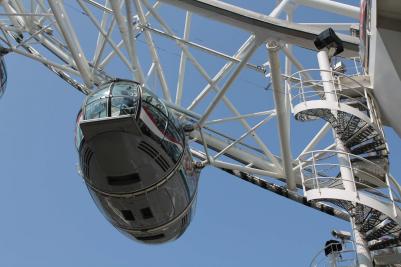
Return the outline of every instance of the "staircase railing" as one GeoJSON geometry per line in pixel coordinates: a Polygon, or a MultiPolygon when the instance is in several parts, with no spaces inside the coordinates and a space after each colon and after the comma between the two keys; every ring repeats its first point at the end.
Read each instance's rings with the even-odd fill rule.
{"type": "Polygon", "coordinates": [[[345,190],[342,185],[344,181],[351,183],[357,198],[360,191],[363,192],[384,203],[388,203],[392,205],[396,216],[396,200],[400,201],[400,197],[399,192],[393,181],[390,180],[386,170],[381,166],[367,159],[360,156],[345,152],[333,150],[317,150],[304,153],[299,158],[303,188],[305,193],[311,190],[317,189],[319,191],[323,188],[340,189],[345,190]],[[341,177],[341,168],[345,168],[351,170],[352,177],[346,180],[341,177]],[[344,157],[339,157],[340,153],[344,157]]]}
{"type": "Polygon", "coordinates": [[[328,245],[318,252],[313,258],[310,264],[310,267],[332,267],[330,260],[334,260],[337,267],[350,267],[357,266],[355,246],[353,239],[342,242],[343,250],[336,253],[331,259],[325,255],[325,250],[333,244],[328,245]]]}

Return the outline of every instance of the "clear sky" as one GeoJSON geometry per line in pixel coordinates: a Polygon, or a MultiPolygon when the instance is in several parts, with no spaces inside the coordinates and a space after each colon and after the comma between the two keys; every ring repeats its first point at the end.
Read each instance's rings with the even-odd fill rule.
{"type": "MultiPolygon", "coordinates": [[[[349,230],[349,224],[263,190],[218,170],[207,168],[201,173],[196,214],[188,230],[180,239],[161,245],[144,245],[128,239],[112,227],[96,208],[77,170],[78,157],[74,145],[75,118],[84,97],[41,65],[28,59],[15,55],[7,55],[6,60],[9,80],[6,93],[0,101],[0,158],[1,166],[0,179],[2,183],[0,187],[0,266],[14,267],[25,266],[163,266],[308,266],[312,258],[322,247],[325,241],[330,238],[330,232],[333,228],[349,230]]],[[[388,128],[386,132],[390,144],[392,173],[398,178],[401,174],[401,140],[388,128]]],[[[263,12],[262,7],[270,10],[264,0],[242,1],[232,1],[246,7],[250,2],[256,2],[249,7],[263,12]]],[[[310,11],[312,15],[318,16],[317,11],[310,11]]],[[[219,35],[213,31],[214,38],[218,39],[219,35]]],[[[358,4],[358,0],[348,2],[358,4]]],[[[242,105],[251,105],[245,101],[242,105]]]]}

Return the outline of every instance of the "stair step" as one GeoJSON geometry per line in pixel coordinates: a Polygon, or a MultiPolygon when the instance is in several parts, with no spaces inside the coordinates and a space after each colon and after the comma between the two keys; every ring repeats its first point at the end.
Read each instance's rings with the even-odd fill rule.
{"type": "Polygon", "coordinates": [[[359,146],[353,147],[351,147],[350,152],[351,153],[357,155],[359,155],[369,153],[373,153],[373,152],[377,155],[379,155],[386,156],[388,152],[387,151],[386,146],[384,143],[380,142],[381,143],[375,142],[371,142],[373,143],[367,143],[359,146]]]}
{"type": "Polygon", "coordinates": [[[368,232],[366,233],[366,237],[365,237],[367,241],[371,241],[375,239],[378,239],[386,235],[390,234],[391,230],[395,228],[397,225],[398,224],[394,221],[390,219],[387,219],[377,225],[368,232]]]}
{"type": "Polygon", "coordinates": [[[361,205],[360,204],[356,206],[355,211],[355,223],[358,225],[362,225],[369,216],[373,209],[367,206],[361,205]]]}
{"type": "Polygon", "coordinates": [[[361,233],[365,233],[372,229],[373,228],[385,219],[385,218],[382,213],[376,210],[372,210],[372,211],[368,217],[368,218],[365,219],[365,222],[361,225],[360,230],[361,233]]]}
{"type": "Polygon", "coordinates": [[[394,238],[386,240],[380,241],[379,241],[369,246],[369,250],[373,251],[387,248],[399,246],[401,245],[401,239],[399,238],[394,238]]]}
{"type": "Polygon", "coordinates": [[[342,140],[347,143],[345,144],[349,147],[363,143],[375,138],[376,137],[378,137],[374,140],[379,140],[384,139],[380,137],[379,134],[373,127],[369,126],[365,128],[363,128],[359,131],[361,132],[356,132],[354,136],[351,138],[347,140],[342,140]]]}
{"type": "Polygon", "coordinates": [[[351,160],[351,163],[354,171],[354,175],[358,183],[361,183],[360,186],[366,185],[374,188],[386,186],[386,175],[388,168],[389,163],[387,158],[379,155],[371,156],[365,157],[365,159],[370,161],[370,162],[360,159],[356,158],[351,160]]]}

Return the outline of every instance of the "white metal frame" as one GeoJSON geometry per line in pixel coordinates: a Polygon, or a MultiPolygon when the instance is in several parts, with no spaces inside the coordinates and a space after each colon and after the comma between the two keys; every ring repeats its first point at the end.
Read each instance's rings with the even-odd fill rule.
{"type": "MultiPolygon", "coordinates": [[[[66,3],[60,0],[34,0],[30,1],[0,0],[4,11],[0,15],[7,20],[0,20],[0,42],[6,51],[28,57],[43,64],[82,93],[87,94],[101,83],[116,76],[107,71],[118,60],[135,80],[150,88],[152,78],[156,79],[167,105],[175,110],[182,120],[195,125],[196,129],[190,136],[192,141],[203,144],[200,149],[194,145],[193,152],[205,156],[203,163],[219,168],[276,179],[284,184],[295,195],[302,186],[301,177],[303,165],[299,163],[300,157],[314,149],[326,138],[330,128],[328,122],[304,146],[299,156],[293,158],[292,149],[290,110],[296,113],[306,109],[305,101],[291,108],[289,83],[298,79],[302,85],[313,80],[312,74],[304,69],[303,64],[294,51],[293,46],[314,50],[313,40],[322,29],[322,25],[343,31],[358,23],[359,8],[334,1],[320,0],[293,0],[271,1],[272,10],[269,15],[255,12],[220,1],[206,0],[162,0],[158,1],[138,0],[77,0],[76,4],[89,19],[94,30],[98,32],[91,56],[85,50],[71,20],[66,3]],[[196,14],[247,32],[249,37],[232,54],[192,39],[193,18],[196,14]],[[243,112],[230,97],[231,90],[244,71],[249,71],[271,80],[274,102],[274,106],[263,106],[260,110],[243,112]],[[314,21],[299,23],[292,21],[298,6],[304,6],[348,17],[353,22],[336,22],[317,25],[314,21]],[[175,87],[170,81],[157,44],[161,37],[174,42],[179,50],[179,60],[175,87]],[[184,86],[190,64],[206,83],[188,105],[183,104],[184,96],[190,88],[184,86]],[[176,32],[159,10],[167,4],[177,7],[185,12],[182,35],[176,32]],[[209,70],[196,55],[195,49],[226,62],[214,75],[209,70]],[[273,127],[272,119],[276,119],[279,151],[274,152],[266,140],[265,126],[273,127]],[[253,56],[261,49],[265,49],[265,64],[254,63],[253,56]],[[138,47],[141,41],[150,50],[147,59],[143,59],[138,47]],[[219,126],[237,122],[236,131],[226,130],[219,126]],[[219,116],[219,106],[223,106],[232,114],[219,116]],[[293,67],[299,70],[297,77],[291,76],[293,67]],[[21,33],[29,37],[21,40],[21,33]],[[205,101],[211,98],[210,102],[205,106],[205,101]],[[146,60],[152,63],[146,67],[146,60]]],[[[342,56],[349,58],[358,56],[358,39],[341,32],[340,37],[344,42],[345,50],[342,56]]],[[[324,105],[320,102],[308,102],[309,107],[324,105]]],[[[340,104],[331,109],[348,109],[340,104]]],[[[369,119],[364,113],[356,115],[369,119]]],[[[332,143],[324,151],[334,148],[332,143]]]]}

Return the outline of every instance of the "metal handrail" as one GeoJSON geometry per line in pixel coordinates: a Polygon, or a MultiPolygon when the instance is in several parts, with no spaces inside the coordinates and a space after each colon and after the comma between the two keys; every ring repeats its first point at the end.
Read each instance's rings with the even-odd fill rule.
{"type": "Polygon", "coordinates": [[[379,165],[360,156],[346,152],[333,150],[318,150],[314,151],[310,151],[300,155],[299,159],[301,166],[301,172],[307,171],[310,172],[310,166],[313,170],[309,178],[304,176],[303,185],[304,190],[318,189],[320,193],[321,188],[330,188],[327,182],[320,182],[330,180],[334,181],[333,185],[337,179],[339,181],[343,181],[352,183],[356,192],[363,190],[368,193],[374,195],[377,199],[391,204],[393,207],[394,216],[396,217],[399,209],[395,202],[399,202],[399,197],[395,200],[394,193],[399,196],[398,188],[394,183],[394,181],[389,178],[385,169],[379,165]],[[319,166],[324,166],[332,168],[332,166],[337,166],[340,174],[341,172],[341,168],[346,168],[351,170],[352,175],[351,179],[345,179],[342,177],[336,177],[328,175],[326,176],[321,176],[320,174],[319,166]],[[389,192],[385,193],[370,185],[362,182],[355,181],[355,172],[357,171],[364,174],[373,179],[376,179],[378,182],[387,185],[381,188],[389,192]],[[356,166],[354,162],[350,161],[358,158],[359,162],[365,162],[374,169],[374,173],[378,173],[384,175],[384,180],[379,178],[374,174],[366,171],[356,166]],[[341,164],[338,160],[338,155],[340,154],[345,155],[347,160],[347,164],[341,164]],[[321,162],[328,159],[333,159],[338,162],[321,162]],[[326,155],[323,159],[319,158],[320,155],[326,155]],[[392,188],[394,184],[396,188],[392,188]],[[305,170],[307,166],[309,169],[305,170]],[[357,186],[360,187],[358,190],[357,186]]]}
{"type": "Polygon", "coordinates": [[[310,151],[306,152],[299,156],[300,161],[302,162],[303,160],[303,156],[310,154],[311,154],[313,158],[314,153],[315,154],[325,154],[329,153],[340,154],[344,154],[348,156],[352,156],[352,158],[356,158],[373,165],[378,168],[383,169],[384,172],[386,172],[381,166],[375,163],[360,156],[346,152],[342,151],[332,150],[313,150],[315,151],[310,151]]]}
{"type": "MultiPolygon", "coordinates": [[[[354,258],[352,259],[344,259],[340,261],[343,262],[348,261],[346,262],[353,261],[356,265],[356,259],[357,259],[355,247],[355,244],[353,240],[349,240],[342,243],[344,245],[350,244],[352,248],[346,249],[339,252],[337,252],[341,255],[349,253],[354,253],[354,258]]],[[[326,257],[317,262],[318,257],[322,255],[323,255],[324,252],[326,248],[330,247],[332,244],[326,246],[317,253],[312,259],[311,264],[310,262],[310,267],[317,267],[321,263],[327,259],[326,257]]]]}
{"type": "Polygon", "coordinates": [[[333,94],[337,102],[347,104],[341,101],[341,96],[342,97],[348,100],[351,99],[364,107],[366,112],[367,110],[370,115],[370,107],[369,103],[365,104],[365,103],[347,95],[340,92],[345,91],[350,91],[354,93],[358,96],[364,99],[368,102],[368,95],[367,88],[363,86],[360,82],[349,76],[342,73],[330,70],[314,69],[307,69],[296,72],[287,78],[289,82],[291,89],[287,91],[289,91],[291,102],[291,108],[301,103],[306,103],[311,97],[306,96],[313,94],[312,97],[319,96],[320,99],[326,99],[326,94],[333,94]],[[328,72],[331,74],[332,78],[326,81],[321,79],[305,79],[305,77],[311,76],[304,73],[310,73],[312,72],[328,72]],[[334,91],[330,92],[324,91],[323,84],[328,82],[334,83],[333,84],[334,91]],[[344,86],[344,82],[340,82],[340,77],[345,78],[350,81],[350,84],[354,84],[354,87],[344,86]],[[291,92],[298,90],[299,92],[295,95],[291,92]],[[299,99],[298,103],[294,104],[294,100],[299,99]],[[355,88],[362,88],[363,91],[356,90],[355,88]]]}
{"type": "Polygon", "coordinates": [[[362,107],[363,107],[363,111],[369,112],[371,110],[370,109],[364,102],[357,99],[341,93],[325,92],[327,93],[323,94],[319,92],[312,91],[308,91],[306,92],[300,93],[292,96],[292,103],[294,103],[294,101],[298,99],[302,99],[302,102],[301,100],[292,105],[295,105],[293,106],[300,104],[304,103],[304,105],[307,101],[316,100],[322,100],[322,96],[323,97],[327,94],[334,94],[337,98],[338,96],[342,97],[342,100],[340,99],[339,103],[347,105],[351,107],[352,108],[356,108],[351,106],[349,102],[343,101],[346,100],[351,100],[362,107]],[[320,99],[315,99],[316,96],[319,96],[320,99]]]}
{"type": "MultiPolygon", "coordinates": [[[[302,84],[306,83],[310,81],[313,82],[313,81],[322,82],[327,82],[331,81],[324,81],[320,79],[316,79],[304,80],[295,78],[295,76],[301,77],[305,77],[307,76],[303,75],[304,73],[317,72],[328,72],[332,74],[334,74],[338,77],[342,77],[346,78],[350,80],[360,87],[366,89],[362,84],[353,78],[340,72],[338,72],[331,70],[326,70],[314,68],[310,68],[312,69],[305,69],[294,73],[286,79],[293,80],[297,80],[301,81],[298,83],[302,84]]],[[[351,88],[346,88],[354,91],[362,96],[365,96],[356,90],[351,88]]],[[[337,80],[338,82],[338,79],[334,79],[334,75],[332,81],[337,80]]],[[[315,86],[316,86],[316,84],[312,83],[311,84],[315,86]]]]}
{"type": "MultiPolygon", "coordinates": [[[[319,177],[313,178],[305,179],[305,185],[307,185],[306,183],[310,180],[324,180],[341,181],[352,182],[356,185],[360,185],[366,188],[363,189],[368,190],[363,192],[366,192],[380,198],[379,200],[383,199],[390,203],[394,202],[394,200],[392,200],[390,196],[384,196],[382,192],[371,186],[360,182],[352,181],[354,180],[340,178],[334,177],[323,177],[317,176],[319,177]],[[372,190],[373,192],[369,191],[372,190]]],[[[318,189],[321,190],[321,188],[334,188],[332,187],[326,187],[320,186],[320,188],[313,188],[314,189],[318,189]]],[[[319,185],[320,185],[324,184],[320,182],[319,185]]],[[[307,189],[307,191],[312,189],[311,187],[311,189],[307,189]]]]}

